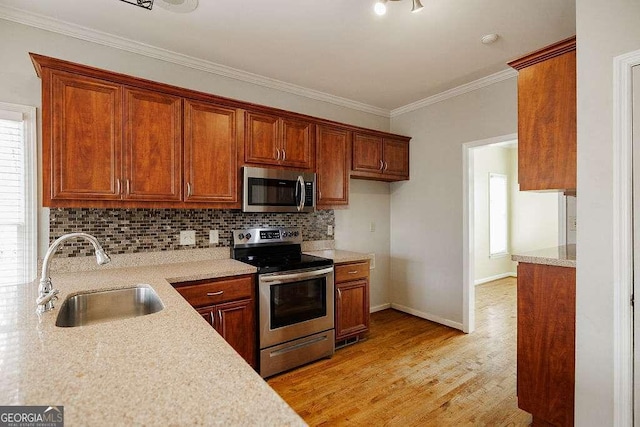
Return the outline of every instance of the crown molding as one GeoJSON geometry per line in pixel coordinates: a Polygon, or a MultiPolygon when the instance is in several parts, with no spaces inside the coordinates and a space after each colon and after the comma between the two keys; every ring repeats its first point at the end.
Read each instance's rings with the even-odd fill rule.
{"type": "Polygon", "coordinates": [[[476,90],[518,76],[517,70],[509,69],[504,70],[445,91],[401,107],[391,110],[390,116],[391,118],[426,107],[427,106],[476,90]]]}
{"type": "Polygon", "coordinates": [[[201,59],[153,46],[133,40],[30,12],[5,6],[0,6],[0,19],[11,21],[79,39],[145,56],[221,76],[245,82],[344,107],[388,118],[390,117],[390,110],[378,107],[285,82],[201,59]]]}

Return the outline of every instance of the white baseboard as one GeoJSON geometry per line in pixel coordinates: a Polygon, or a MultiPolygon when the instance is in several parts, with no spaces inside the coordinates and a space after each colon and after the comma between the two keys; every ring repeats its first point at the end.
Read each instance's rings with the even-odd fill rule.
{"type": "Polygon", "coordinates": [[[390,303],[387,303],[379,305],[371,307],[370,308],[370,313],[372,313],[380,311],[391,308],[391,304],[390,303]]]}
{"type": "Polygon", "coordinates": [[[503,273],[496,275],[475,280],[473,285],[478,285],[505,278],[510,277],[517,277],[517,274],[514,272],[506,272],[508,273],[503,273]]]}
{"type": "Polygon", "coordinates": [[[422,312],[418,310],[408,307],[394,303],[392,303],[391,308],[413,315],[428,320],[463,331],[463,327],[462,323],[443,318],[439,316],[428,313],[422,312]]]}

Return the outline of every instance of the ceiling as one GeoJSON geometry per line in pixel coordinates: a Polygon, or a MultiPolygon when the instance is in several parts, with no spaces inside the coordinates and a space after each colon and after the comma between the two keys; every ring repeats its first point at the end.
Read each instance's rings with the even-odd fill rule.
{"type": "MultiPolygon", "coordinates": [[[[381,17],[373,13],[374,0],[200,0],[196,11],[185,14],[175,13],[156,6],[150,11],[115,0],[0,0],[0,4],[90,28],[204,60],[388,110],[400,107],[508,68],[506,62],[519,56],[575,34],[575,0],[421,0],[425,7],[420,13],[411,14],[411,0],[388,3],[388,13],[381,17]],[[483,45],[479,40],[487,33],[496,33],[501,36],[493,45],[483,45]]],[[[168,0],[174,4],[182,0],[168,0]]]]}

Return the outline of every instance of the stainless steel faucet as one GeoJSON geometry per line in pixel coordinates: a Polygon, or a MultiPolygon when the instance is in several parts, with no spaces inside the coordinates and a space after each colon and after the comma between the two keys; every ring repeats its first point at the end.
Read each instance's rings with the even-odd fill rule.
{"type": "Polygon", "coordinates": [[[37,305],[37,312],[41,313],[54,309],[53,301],[57,299],[58,289],[52,289],[51,279],[49,275],[50,263],[53,256],[57,249],[66,241],[75,238],[81,238],[90,242],[94,248],[97,262],[100,266],[109,263],[110,259],[101,246],[95,237],[86,233],[71,233],[62,236],[54,241],[49,248],[45,256],[43,261],[41,278],[39,284],[39,295],[36,301],[37,305]]]}

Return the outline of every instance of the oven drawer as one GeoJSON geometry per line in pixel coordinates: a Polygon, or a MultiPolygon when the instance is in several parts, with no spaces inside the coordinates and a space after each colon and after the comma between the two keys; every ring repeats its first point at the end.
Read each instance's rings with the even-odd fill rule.
{"type": "Polygon", "coordinates": [[[369,275],[369,261],[361,262],[339,265],[335,265],[335,279],[336,283],[347,282],[359,279],[368,279],[369,275]]]}
{"type": "Polygon", "coordinates": [[[260,351],[260,375],[264,378],[269,377],[284,371],[319,359],[325,357],[330,357],[334,354],[335,342],[335,337],[334,330],[332,329],[327,331],[305,337],[292,341],[265,349],[260,351]]]}
{"type": "Polygon", "coordinates": [[[252,298],[253,294],[253,280],[252,276],[243,276],[236,278],[227,278],[219,280],[213,280],[193,282],[186,282],[191,284],[173,284],[176,289],[192,306],[197,307],[214,304],[222,302],[248,298],[252,298]]]}

